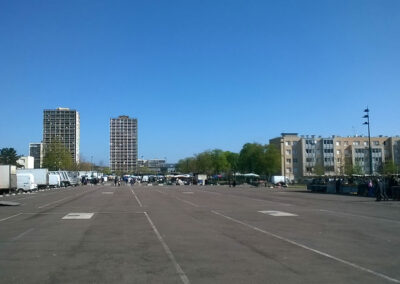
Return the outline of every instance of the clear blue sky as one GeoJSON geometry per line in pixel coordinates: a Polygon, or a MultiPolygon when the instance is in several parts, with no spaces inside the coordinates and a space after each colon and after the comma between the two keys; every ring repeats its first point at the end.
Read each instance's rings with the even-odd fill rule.
{"type": "Polygon", "coordinates": [[[28,143],[41,141],[43,108],[69,107],[79,111],[81,118],[81,153],[88,161],[92,155],[95,162],[109,163],[109,119],[123,114],[138,118],[139,128],[139,156],[146,158],[165,158],[171,163],[207,149],[217,148],[238,152],[246,141],[264,143],[283,132],[294,132],[327,136],[334,134],[341,136],[367,133],[361,117],[365,106],[370,105],[372,135],[400,135],[400,1],[369,0],[261,1],[242,0],[176,1],[6,1],[0,1],[0,147],[15,147],[20,154],[28,154],[28,143]]]}

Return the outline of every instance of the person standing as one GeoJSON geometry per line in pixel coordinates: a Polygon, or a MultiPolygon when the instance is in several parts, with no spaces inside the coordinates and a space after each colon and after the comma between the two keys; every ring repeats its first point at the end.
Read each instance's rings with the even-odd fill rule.
{"type": "Polygon", "coordinates": [[[384,201],[388,201],[389,199],[387,193],[386,186],[386,182],[385,178],[381,181],[382,183],[382,197],[384,201]]]}

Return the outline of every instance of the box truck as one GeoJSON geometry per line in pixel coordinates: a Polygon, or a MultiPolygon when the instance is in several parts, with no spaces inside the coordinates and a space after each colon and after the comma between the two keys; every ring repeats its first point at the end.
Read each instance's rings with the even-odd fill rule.
{"type": "Polygon", "coordinates": [[[8,165],[0,165],[0,194],[7,193],[9,193],[15,190],[17,186],[16,166],[8,165]]]}
{"type": "Polygon", "coordinates": [[[38,188],[33,175],[29,173],[17,173],[17,190],[19,193],[26,192],[31,192],[37,190],[38,188]]]}
{"type": "Polygon", "coordinates": [[[59,174],[57,173],[50,173],[49,176],[49,187],[53,188],[57,188],[61,186],[61,179],[59,174]]]}
{"type": "Polygon", "coordinates": [[[49,174],[48,169],[19,169],[18,168],[17,173],[28,173],[33,175],[36,183],[38,187],[38,189],[47,188],[49,184],[49,174]]]}

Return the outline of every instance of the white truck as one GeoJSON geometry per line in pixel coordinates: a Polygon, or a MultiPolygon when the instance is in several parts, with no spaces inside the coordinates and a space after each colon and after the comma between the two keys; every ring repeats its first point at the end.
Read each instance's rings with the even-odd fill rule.
{"type": "Polygon", "coordinates": [[[272,176],[271,179],[271,183],[276,185],[277,184],[279,183],[286,184],[286,180],[285,176],[272,176]]]}
{"type": "Polygon", "coordinates": [[[37,190],[38,188],[34,178],[33,174],[27,173],[17,173],[17,190],[19,193],[26,192],[31,192],[37,190]]]}
{"type": "Polygon", "coordinates": [[[50,173],[49,176],[49,187],[54,188],[59,188],[61,185],[61,179],[59,174],[55,173],[50,173]]]}
{"type": "Polygon", "coordinates": [[[18,168],[17,173],[28,173],[33,175],[36,183],[38,187],[38,189],[47,188],[49,184],[49,174],[48,169],[19,169],[18,168]]]}
{"type": "Polygon", "coordinates": [[[1,194],[5,193],[9,193],[13,191],[17,188],[16,166],[8,165],[0,165],[0,192],[1,194]]]}

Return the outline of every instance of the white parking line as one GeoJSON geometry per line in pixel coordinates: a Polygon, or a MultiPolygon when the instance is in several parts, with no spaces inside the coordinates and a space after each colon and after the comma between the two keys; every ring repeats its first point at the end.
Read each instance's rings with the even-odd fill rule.
{"type": "Polygon", "coordinates": [[[278,235],[264,230],[246,223],[241,221],[225,215],[219,212],[212,210],[211,212],[224,218],[252,229],[254,230],[273,237],[291,244],[297,246],[328,258],[334,260],[352,267],[365,272],[369,273],[373,275],[395,283],[400,283],[400,280],[390,277],[386,275],[358,265],[349,261],[344,260],[329,254],[312,248],[294,241],[278,235]]]}
{"type": "Polygon", "coordinates": [[[278,217],[283,217],[294,216],[298,216],[297,214],[287,213],[289,212],[277,211],[268,210],[264,211],[257,211],[264,214],[267,214],[271,216],[278,217]]]}
{"type": "Polygon", "coordinates": [[[335,211],[322,209],[317,210],[321,212],[326,212],[328,213],[340,215],[349,216],[360,218],[369,219],[373,219],[381,221],[392,222],[399,224],[400,222],[400,221],[383,218],[375,217],[371,216],[367,216],[355,214],[348,213],[335,211]]]}
{"type": "Polygon", "coordinates": [[[35,229],[33,228],[31,228],[29,229],[15,237],[10,240],[15,241],[21,238],[25,235],[29,233],[35,229]]]}
{"type": "Polygon", "coordinates": [[[141,202],[137,196],[134,190],[132,188],[131,191],[138,203],[140,207],[143,207],[141,202]]]}
{"type": "Polygon", "coordinates": [[[66,199],[71,198],[71,196],[67,196],[67,197],[51,202],[38,207],[40,209],[44,208],[55,203],[62,201],[66,199]]]}
{"type": "MultiPolygon", "coordinates": [[[[66,199],[71,198],[71,199],[78,196],[81,196],[89,192],[93,192],[97,190],[95,189],[92,189],[85,191],[81,193],[76,194],[72,196],[68,196],[64,198],[48,203],[38,207],[40,209],[44,208],[55,203],[57,203],[66,199]]],[[[102,187],[98,188],[100,189],[104,188],[102,187]]]]}
{"type": "Polygon", "coordinates": [[[91,219],[94,214],[95,213],[69,213],[62,218],[63,219],[91,219]]]}
{"type": "Polygon", "coordinates": [[[147,213],[148,212],[144,212],[145,215],[152,228],[155,233],[157,237],[161,243],[167,255],[170,259],[171,261],[174,265],[176,270],[182,281],[182,283],[187,284],[191,283],[190,282],[188,278],[180,266],[177,262],[172,252],[165,242],[161,235],[157,229],[147,213]]]}
{"type": "Polygon", "coordinates": [[[24,213],[19,213],[14,215],[1,219],[0,218],[0,222],[13,218],[18,216],[24,213]]]}
{"type": "Polygon", "coordinates": [[[176,199],[183,202],[195,207],[199,207],[200,206],[189,201],[175,197],[174,198],[176,199]]]}

